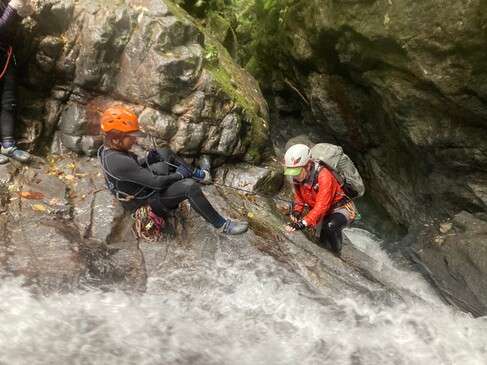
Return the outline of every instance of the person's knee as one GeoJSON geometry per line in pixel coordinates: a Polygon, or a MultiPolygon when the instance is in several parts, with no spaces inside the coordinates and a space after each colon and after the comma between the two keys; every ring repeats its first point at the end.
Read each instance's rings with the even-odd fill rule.
{"type": "Polygon", "coordinates": [[[340,230],[345,224],[346,226],[346,217],[340,214],[334,214],[324,223],[325,229],[326,231],[331,232],[336,232],[340,230]]]}
{"type": "Polygon", "coordinates": [[[327,222],[326,226],[328,231],[336,231],[339,227],[339,225],[336,219],[331,219],[331,220],[327,222]]]}
{"type": "Polygon", "coordinates": [[[201,194],[201,187],[197,182],[192,179],[184,179],[182,183],[183,183],[186,189],[188,196],[192,197],[193,196],[197,196],[195,195],[201,194]]]}
{"type": "Polygon", "coordinates": [[[7,112],[14,113],[16,112],[17,106],[15,102],[10,101],[6,100],[2,100],[1,107],[2,105],[2,110],[7,112]]]}

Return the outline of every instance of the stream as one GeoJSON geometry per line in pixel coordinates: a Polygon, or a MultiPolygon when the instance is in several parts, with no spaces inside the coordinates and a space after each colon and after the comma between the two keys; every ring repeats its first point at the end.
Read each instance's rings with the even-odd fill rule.
{"type": "Polygon", "coordinates": [[[487,318],[475,318],[443,304],[429,285],[419,274],[397,269],[382,249],[378,240],[366,231],[356,228],[345,231],[357,249],[365,252],[380,265],[387,268],[391,280],[416,295],[403,301],[346,291],[324,293],[272,257],[264,255],[252,246],[219,245],[213,260],[200,260],[197,265],[184,265],[169,272],[155,269],[150,272],[146,294],[132,296],[119,292],[102,292],[94,289],[75,293],[36,297],[23,287],[21,279],[5,279],[0,284],[0,364],[292,364],[446,364],[479,365],[487,363],[487,318]]]}

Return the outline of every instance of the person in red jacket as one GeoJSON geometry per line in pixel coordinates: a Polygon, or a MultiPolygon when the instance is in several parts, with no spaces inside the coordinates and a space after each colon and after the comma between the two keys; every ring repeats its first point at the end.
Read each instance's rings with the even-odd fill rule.
{"type": "Polygon", "coordinates": [[[328,241],[335,254],[340,255],[342,247],[342,229],[355,220],[356,212],[353,203],[346,195],[332,172],[327,167],[313,161],[309,147],[303,144],[296,144],[289,148],[285,155],[285,176],[292,176],[294,189],[294,202],[291,217],[291,223],[286,226],[286,231],[291,232],[308,228],[315,228],[320,238],[321,242],[328,241]]]}

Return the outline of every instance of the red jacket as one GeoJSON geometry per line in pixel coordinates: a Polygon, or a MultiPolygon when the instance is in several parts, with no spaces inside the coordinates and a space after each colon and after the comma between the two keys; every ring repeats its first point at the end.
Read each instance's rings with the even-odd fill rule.
{"type": "Polygon", "coordinates": [[[313,182],[311,181],[307,181],[300,183],[294,185],[294,196],[295,202],[294,211],[302,213],[305,207],[304,204],[308,205],[310,210],[307,215],[303,218],[306,222],[308,226],[312,227],[316,226],[323,217],[330,213],[330,211],[334,204],[345,198],[345,194],[333,174],[326,168],[322,168],[318,175],[317,180],[315,177],[315,186],[312,186],[313,182]]]}

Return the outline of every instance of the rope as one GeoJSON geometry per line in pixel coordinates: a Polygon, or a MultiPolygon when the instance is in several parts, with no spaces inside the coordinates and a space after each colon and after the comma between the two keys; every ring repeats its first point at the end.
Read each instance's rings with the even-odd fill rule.
{"type": "Polygon", "coordinates": [[[8,69],[8,67],[10,63],[13,53],[13,48],[10,46],[9,45],[7,52],[7,59],[2,72],[0,74],[0,80],[4,77],[8,69]]]}
{"type": "Polygon", "coordinates": [[[143,206],[137,209],[133,215],[134,222],[132,226],[132,231],[137,239],[142,239],[151,242],[155,242],[159,241],[162,235],[162,230],[165,226],[165,222],[163,218],[158,216],[153,212],[149,206],[143,206]]]}
{"type": "MultiPolygon", "coordinates": [[[[305,207],[309,207],[309,205],[302,203],[296,203],[290,200],[277,197],[273,196],[271,196],[256,192],[245,189],[232,186],[228,185],[222,183],[212,182],[213,185],[221,187],[227,188],[246,193],[246,194],[259,196],[265,198],[276,200],[290,204],[298,205],[302,205],[305,207]]],[[[173,167],[177,168],[178,166],[174,164],[170,163],[166,161],[162,161],[172,167],[173,167]]]]}

